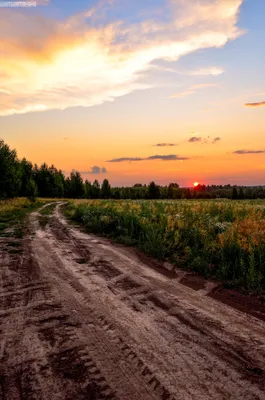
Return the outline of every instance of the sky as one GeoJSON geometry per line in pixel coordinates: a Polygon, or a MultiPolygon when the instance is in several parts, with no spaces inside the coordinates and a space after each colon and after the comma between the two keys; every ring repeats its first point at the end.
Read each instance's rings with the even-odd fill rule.
{"type": "Polygon", "coordinates": [[[190,186],[195,181],[206,184],[265,185],[265,47],[264,0],[38,0],[30,7],[22,2],[19,8],[0,1],[0,137],[18,152],[20,158],[24,157],[39,165],[45,161],[63,170],[67,176],[73,169],[80,171],[84,179],[101,181],[106,178],[115,186],[148,183],[152,180],[161,185],[176,182],[183,186],[190,186]]]}

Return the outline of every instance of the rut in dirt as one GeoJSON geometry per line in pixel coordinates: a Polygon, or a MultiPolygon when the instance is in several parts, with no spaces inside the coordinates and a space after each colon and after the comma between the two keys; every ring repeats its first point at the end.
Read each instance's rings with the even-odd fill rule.
{"type": "Polygon", "coordinates": [[[131,250],[111,244],[107,240],[83,233],[77,228],[69,225],[62,215],[58,204],[53,213],[44,223],[39,213],[31,214],[28,227],[28,235],[16,245],[18,252],[9,252],[11,238],[1,241],[0,285],[0,400],[39,399],[88,399],[143,400],[154,399],[163,400],[184,399],[265,399],[264,365],[265,347],[265,322],[240,312],[179,283],[178,279],[164,275],[146,265],[131,250]]]}

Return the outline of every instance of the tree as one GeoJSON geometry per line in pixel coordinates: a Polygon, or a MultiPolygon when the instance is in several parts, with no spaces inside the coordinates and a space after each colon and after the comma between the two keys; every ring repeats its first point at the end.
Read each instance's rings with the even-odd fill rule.
{"type": "Polygon", "coordinates": [[[148,198],[151,199],[158,199],[160,196],[160,190],[158,184],[157,186],[153,180],[149,185],[148,188],[148,198]]]}
{"type": "MultiPolygon", "coordinates": [[[[179,189],[179,185],[176,183],[170,183],[167,190],[167,197],[173,199],[178,197],[177,193],[179,192],[178,189],[179,189]]],[[[180,195],[181,197],[181,194],[180,195]]]]}
{"type": "Polygon", "coordinates": [[[99,198],[100,196],[100,186],[98,180],[96,180],[93,182],[92,189],[92,198],[95,199],[99,198]]]}
{"type": "Polygon", "coordinates": [[[26,195],[29,200],[34,202],[36,199],[38,193],[37,188],[37,186],[33,178],[32,179],[31,177],[27,183],[26,190],[26,195]]]}
{"type": "Polygon", "coordinates": [[[232,198],[233,200],[237,200],[238,198],[238,193],[236,187],[234,187],[232,191],[232,198]]]}
{"type": "Polygon", "coordinates": [[[80,198],[84,197],[85,193],[85,189],[82,178],[80,172],[76,171],[72,171],[70,175],[70,197],[75,198],[80,198]]]}
{"type": "Polygon", "coordinates": [[[19,195],[28,197],[28,187],[33,184],[32,183],[31,181],[35,181],[33,179],[33,168],[32,163],[27,160],[25,159],[27,158],[23,158],[20,163],[20,172],[21,186],[20,190],[19,195]]]}
{"type": "Polygon", "coordinates": [[[92,187],[91,182],[89,182],[86,178],[85,183],[85,198],[89,199],[92,198],[92,187]]]}
{"type": "Polygon", "coordinates": [[[111,187],[108,180],[106,179],[104,179],[104,180],[101,187],[101,198],[106,199],[111,197],[111,187]]]}
{"type": "Polygon", "coordinates": [[[245,197],[244,191],[242,187],[240,187],[238,197],[240,199],[244,199],[245,197]]]}
{"type": "Polygon", "coordinates": [[[11,150],[7,144],[5,144],[3,140],[0,140],[0,198],[8,198],[13,197],[19,194],[20,186],[21,188],[21,183],[19,165],[16,152],[15,150],[11,150]]]}
{"type": "Polygon", "coordinates": [[[185,198],[187,199],[191,199],[192,198],[192,194],[190,189],[189,188],[185,190],[185,198]]]}

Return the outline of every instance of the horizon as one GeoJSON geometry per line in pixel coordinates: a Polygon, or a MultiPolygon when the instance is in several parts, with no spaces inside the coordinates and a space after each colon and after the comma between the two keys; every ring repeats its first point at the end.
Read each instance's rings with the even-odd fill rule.
{"type": "Polygon", "coordinates": [[[210,185],[264,186],[265,158],[264,134],[265,130],[265,98],[264,65],[265,57],[263,39],[265,32],[264,20],[265,3],[253,0],[201,0],[195,3],[190,0],[147,0],[144,6],[139,1],[119,0],[80,0],[75,2],[58,0],[37,0],[37,7],[0,7],[1,58],[0,75],[0,137],[12,148],[17,150],[19,158],[25,157],[34,164],[53,164],[67,175],[74,169],[81,172],[83,179],[103,181],[106,177],[113,187],[130,186],[136,183],[148,184],[151,180],[162,186],[176,181],[181,187],[192,187],[194,182],[210,185]]]}

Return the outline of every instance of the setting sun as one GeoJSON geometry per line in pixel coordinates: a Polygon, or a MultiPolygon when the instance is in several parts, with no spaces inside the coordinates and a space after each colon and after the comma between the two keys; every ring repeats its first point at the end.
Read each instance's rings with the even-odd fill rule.
{"type": "Polygon", "coordinates": [[[194,182],[193,186],[194,184],[194,187],[197,187],[199,184],[199,182],[194,182]]]}

